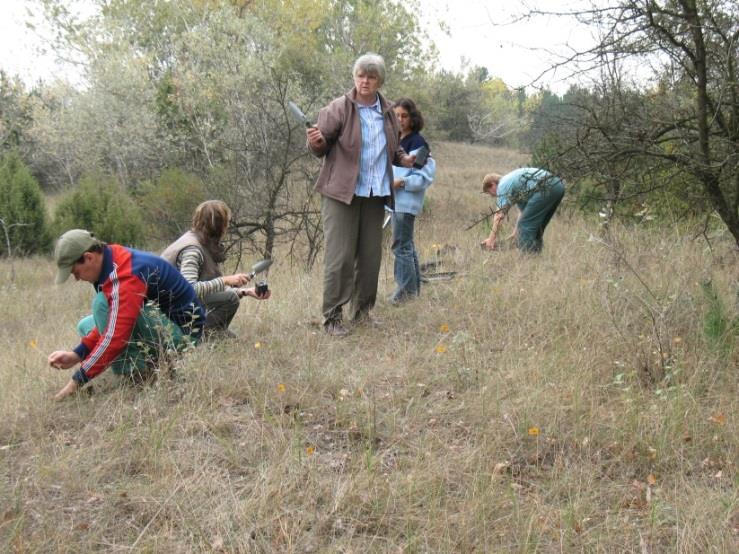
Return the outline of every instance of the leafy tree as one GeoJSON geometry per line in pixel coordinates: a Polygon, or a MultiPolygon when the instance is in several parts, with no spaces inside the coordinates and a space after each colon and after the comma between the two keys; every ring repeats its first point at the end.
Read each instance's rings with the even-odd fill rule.
{"type": "Polygon", "coordinates": [[[28,140],[26,135],[32,121],[30,102],[31,94],[27,92],[22,82],[17,79],[11,79],[4,71],[0,69],[0,153],[12,151],[26,151],[28,140]]]}
{"type": "Polygon", "coordinates": [[[420,74],[426,63],[420,33],[408,7],[388,0],[298,0],[288,3],[277,0],[256,3],[231,0],[209,0],[153,3],[143,0],[98,0],[99,14],[87,21],[76,21],[67,1],[42,0],[54,28],[60,32],[61,46],[84,53],[88,60],[88,88],[81,92],[77,113],[84,113],[88,137],[78,134],[88,154],[87,168],[113,174],[128,186],[154,177],[165,167],[179,167],[200,177],[212,191],[229,202],[235,214],[233,229],[261,252],[269,254],[278,240],[309,244],[308,259],[315,258],[316,236],[308,238],[306,229],[315,229],[318,213],[310,192],[317,164],[306,152],[304,129],[288,117],[287,100],[297,101],[309,114],[351,86],[351,64],[358,54],[373,50],[384,54],[392,78],[420,74]]]}
{"type": "Polygon", "coordinates": [[[627,190],[643,193],[677,182],[686,185],[688,194],[699,193],[692,204],[697,208],[705,204],[717,213],[739,245],[739,92],[737,68],[739,57],[739,4],[726,0],[620,0],[604,7],[598,5],[570,14],[599,31],[600,41],[592,49],[577,53],[565,62],[581,61],[600,68],[598,83],[589,96],[582,96],[570,105],[577,111],[577,126],[569,131],[564,127],[551,163],[567,167],[571,176],[585,175],[604,188],[610,201],[622,198],[627,190]],[[637,67],[649,76],[648,81],[625,78],[625,68],[637,67]]]}
{"type": "Polygon", "coordinates": [[[22,254],[23,255],[44,252],[49,248],[50,242],[44,200],[38,183],[17,153],[12,152],[5,155],[0,163],[0,234],[0,255],[22,254]]]}
{"type": "Polygon", "coordinates": [[[190,227],[192,215],[197,205],[206,200],[208,196],[205,185],[200,178],[195,175],[186,173],[178,169],[167,169],[156,180],[144,182],[136,191],[135,198],[143,213],[147,226],[147,236],[165,242],[169,242],[175,239],[190,227]]]}

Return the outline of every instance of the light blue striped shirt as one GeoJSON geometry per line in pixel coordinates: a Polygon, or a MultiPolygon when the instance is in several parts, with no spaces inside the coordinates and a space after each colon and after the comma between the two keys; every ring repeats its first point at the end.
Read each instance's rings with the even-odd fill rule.
{"type": "Polygon", "coordinates": [[[378,196],[391,196],[391,190],[390,175],[388,175],[387,148],[387,139],[385,135],[384,122],[380,101],[378,96],[375,103],[370,106],[357,105],[359,110],[361,133],[361,146],[359,175],[355,190],[355,195],[363,197],[378,196]]]}

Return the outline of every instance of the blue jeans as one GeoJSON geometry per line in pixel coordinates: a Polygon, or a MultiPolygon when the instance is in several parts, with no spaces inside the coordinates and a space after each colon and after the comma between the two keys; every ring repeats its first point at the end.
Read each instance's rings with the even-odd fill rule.
{"type": "Polygon", "coordinates": [[[421,278],[417,253],[413,240],[415,215],[408,213],[402,213],[394,212],[392,216],[392,251],[395,257],[394,268],[394,277],[396,284],[396,288],[391,297],[391,302],[400,302],[410,297],[418,296],[420,294],[421,278]]]}

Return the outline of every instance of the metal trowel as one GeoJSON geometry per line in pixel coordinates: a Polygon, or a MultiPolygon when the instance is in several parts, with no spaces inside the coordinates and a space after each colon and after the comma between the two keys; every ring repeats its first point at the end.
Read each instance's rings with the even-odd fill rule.
{"type": "Polygon", "coordinates": [[[269,268],[273,264],[273,259],[264,259],[259,261],[252,265],[251,271],[248,275],[250,280],[257,274],[263,272],[269,268]]]}
{"type": "Polygon", "coordinates": [[[293,101],[288,101],[288,108],[291,114],[296,120],[302,124],[307,128],[311,127],[311,123],[299,107],[293,101]]]}

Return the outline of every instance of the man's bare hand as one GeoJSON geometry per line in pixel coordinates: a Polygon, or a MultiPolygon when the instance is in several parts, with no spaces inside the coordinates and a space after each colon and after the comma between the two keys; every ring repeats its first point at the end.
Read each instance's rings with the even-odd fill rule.
{"type": "Polygon", "coordinates": [[[49,366],[58,369],[66,369],[70,368],[81,361],[80,357],[75,352],[67,351],[54,351],[48,357],[49,366]]]}
{"type": "Polygon", "coordinates": [[[70,380],[61,390],[54,395],[53,400],[56,401],[60,401],[69,396],[76,393],[79,387],[78,383],[74,380],[70,380]]]}
{"type": "Polygon", "coordinates": [[[485,250],[492,251],[496,249],[496,247],[495,240],[486,239],[482,241],[481,240],[480,246],[485,250]]]}

